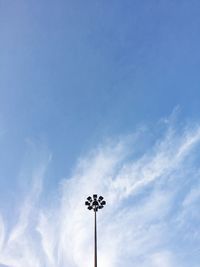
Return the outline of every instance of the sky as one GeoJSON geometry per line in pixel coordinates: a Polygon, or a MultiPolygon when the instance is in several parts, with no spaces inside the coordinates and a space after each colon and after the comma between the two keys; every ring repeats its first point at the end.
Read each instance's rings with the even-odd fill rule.
{"type": "Polygon", "coordinates": [[[200,257],[200,217],[199,213],[200,195],[200,107],[200,50],[200,4],[198,0],[183,1],[161,0],[109,0],[72,0],[36,0],[0,0],[0,219],[0,267],[86,267],[93,265],[93,214],[85,208],[84,203],[87,196],[96,193],[105,197],[107,204],[104,209],[98,212],[98,262],[100,267],[199,267],[200,257]]]}

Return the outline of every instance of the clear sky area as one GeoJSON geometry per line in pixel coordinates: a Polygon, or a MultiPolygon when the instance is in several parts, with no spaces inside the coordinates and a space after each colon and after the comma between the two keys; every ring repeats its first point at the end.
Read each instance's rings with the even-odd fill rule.
{"type": "Polygon", "coordinates": [[[93,214],[84,207],[85,198],[93,193],[102,194],[107,201],[106,207],[98,213],[98,263],[102,267],[199,267],[200,259],[200,175],[200,24],[200,1],[196,0],[114,0],[60,0],[56,1],[46,0],[35,1],[31,0],[0,0],[0,220],[0,267],[84,267],[93,266],[93,214]]]}

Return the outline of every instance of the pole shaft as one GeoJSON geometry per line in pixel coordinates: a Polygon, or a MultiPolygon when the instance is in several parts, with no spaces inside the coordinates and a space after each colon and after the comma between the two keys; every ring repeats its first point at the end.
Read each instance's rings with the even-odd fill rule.
{"type": "Polygon", "coordinates": [[[96,215],[96,211],[95,211],[94,226],[94,267],[97,267],[97,228],[96,215]]]}

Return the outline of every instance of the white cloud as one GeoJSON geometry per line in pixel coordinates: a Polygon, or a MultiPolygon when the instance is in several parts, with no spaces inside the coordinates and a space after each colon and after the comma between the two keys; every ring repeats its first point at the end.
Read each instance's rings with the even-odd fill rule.
{"type": "MultiPolygon", "coordinates": [[[[0,220],[0,263],[12,267],[61,267],[65,266],[72,267],[84,267],[93,265],[93,214],[84,207],[85,198],[89,195],[96,193],[104,195],[107,201],[107,206],[98,213],[98,244],[99,266],[106,267],[122,266],[149,267],[166,267],[189,266],[189,262],[184,262],[184,256],[179,256],[181,247],[178,241],[179,253],[174,242],[176,236],[184,235],[185,228],[184,224],[179,223],[183,217],[188,220],[186,210],[191,209],[194,202],[200,195],[199,188],[194,188],[195,184],[191,182],[190,188],[181,190],[180,183],[186,179],[196,179],[183,175],[187,168],[187,174],[191,171],[198,168],[192,160],[196,148],[200,140],[200,128],[196,127],[184,130],[182,135],[171,127],[164,137],[160,139],[140,157],[132,159],[130,151],[141,142],[140,137],[135,138],[133,142],[121,140],[117,142],[109,142],[95,150],[83,159],[81,159],[71,178],[62,181],[59,205],[54,208],[44,207],[34,204],[41,191],[41,184],[47,164],[37,169],[35,177],[39,177],[38,182],[22,207],[18,222],[5,240],[5,234],[6,223],[0,220]],[[179,224],[172,229],[172,224],[175,220],[179,224]]],[[[198,236],[194,242],[200,244],[200,240],[198,236]]],[[[183,254],[185,249],[183,245],[182,250],[183,254]]]]}

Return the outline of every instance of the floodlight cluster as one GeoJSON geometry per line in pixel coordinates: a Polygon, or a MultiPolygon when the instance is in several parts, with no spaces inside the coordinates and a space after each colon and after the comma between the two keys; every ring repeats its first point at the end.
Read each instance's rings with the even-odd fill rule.
{"type": "Polygon", "coordinates": [[[96,211],[97,213],[98,209],[102,209],[106,204],[106,202],[102,196],[100,196],[98,197],[96,193],[95,195],[94,193],[93,198],[91,196],[87,197],[87,201],[85,201],[85,204],[89,210],[94,210],[95,213],[96,211]]]}

